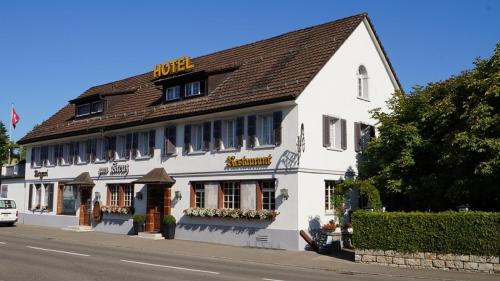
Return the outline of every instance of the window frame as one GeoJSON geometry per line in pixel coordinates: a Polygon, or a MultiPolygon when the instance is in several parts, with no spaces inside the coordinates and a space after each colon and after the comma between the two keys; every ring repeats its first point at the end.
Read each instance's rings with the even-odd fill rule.
{"type": "Polygon", "coordinates": [[[236,125],[236,119],[227,119],[225,120],[221,120],[222,124],[221,125],[221,149],[236,149],[237,147],[236,125]],[[232,127],[231,132],[229,132],[229,123],[232,123],[232,127]],[[230,143],[229,139],[232,139],[232,145],[228,144],[230,143]]]}
{"type": "Polygon", "coordinates": [[[137,149],[138,157],[140,158],[149,157],[149,131],[140,131],[142,132],[138,132],[137,143],[137,149]],[[140,147],[143,146],[145,147],[140,147]],[[144,148],[144,152],[143,150],[144,148]]]}
{"type": "Polygon", "coordinates": [[[362,64],[358,66],[357,75],[357,98],[368,101],[370,100],[369,89],[369,78],[367,68],[362,64]]]}
{"type": "Polygon", "coordinates": [[[334,199],[335,183],[337,183],[333,180],[325,180],[324,193],[325,198],[324,199],[325,214],[334,214],[335,212],[334,199]]]}
{"type": "Polygon", "coordinates": [[[240,181],[227,181],[229,182],[224,182],[222,183],[223,201],[222,207],[226,209],[240,209],[241,207],[241,185],[240,181]]]}
{"type": "Polygon", "coordinates": [[[192,82],[191,82],[184,84],[185,96],[186,97],[192,97],[201,95],[201,82],[199,81],[194,81],[192,82]],[[196,88],[192,86],[197,85],[197,93],[191,93],[192,90],[193,92],[196,88]]]}
{"type": "Polygon", "coordinates": [[[134,186],[131,184],[125,184],[121,186],[124,187],[120,190],[123,191],[123,198],[124,198],[122,207],[133,207],[134,205],[134,186]]]}
{"type": "Polygon", "coordinates": [[[176,85],[176,86],[167,87],[165,90],[165,101],[172,101],[180,99],[180,85],[176,85]],[[169,98],[169,90],[174,90],[174,96],[171,98],[169,98]]]}
{"type": "Polygon", "coordinates": [[[191,147],[191,152],[199,152],[203,151],[203,124],[199,123],[201,124],[192,124],[191,127],[190,141],[191,147]],[[199,129],[199,134],[195,131],[199,129]],[[198,142],[194,142],[199,140],[199,148],[198,146],[198,142]]]}
{"type": "Polygon", "coordinates": [[[95,101],[91,103],[90,104],[90,114],[98,114],[103,112],[104,110],[104,101],[102,100],[98,100],[100,101],[95,101]],[[100,108],[99,108],[96,110],[94,110],[95,107],[93,106],[100,104],[100,108]]]}
{"type": "Polygon", "coordinates": [[[125,134],[121,135],[117,135],[116,138],[116,144],[115,155],[115,159],[121,161],[126,160],[128,159],[130,155],[127,155],[131,152],[127,149],[127,135],[125,134]]]}
{"type": "Polygon", "coordinates": [[[329,130],[330,144],[329,149],[338,150],[342,150],[342,135],[341,122],[341,118],[336,117],[334,116],[330,116],[329,124],[329,130]]]}
{"type": "Polygon", "coordinates": [[[266,113],[262,114],[258,114],[257,116],[256,127],[256,147],[263,146],[274,146],[275,144],[274,140],[273,119],[273,114],[271,113],[266,113]],[[265,123],[269,123],[267,124],[268,130],[268,135],[265,135],[264,128],[265,130],[265,123]],[[265,142],[263,141],[266,140],[265,142]]]}
{"type": "Polygon", "coordinates": [[[109,185],[108,186],[108,190],[110,198],[109,199],[109,206],[118,207],[119,207],[120,203],[120,185],[116,184],[111,184],[109,185]]]}
{"type": "Polygon", "coordinates": [[[75,114],[76,117],[79,117],[91,115],[91,103],[86,103],[82,104],[76,105],[75,114]],[[86,107],[88,107],[88,113],[87,111],[84,113],[80,113],[80,109],[86,107]]]}
{"type": "Polygon", "coordinates": [[[262,204],[262,209],[271,211],[272,210],[276,210],[276,188],[275,181],[273,180],[265,180],[261,182],[262,204]],[[273,186],[265,186],[268,185],[268,184],[273,186]],[[267,198],[267,203],[266,200],[266,196],[267,198]],[[267,209],[266,207],[267,204],[267,209]]]}
{"type": "Polygon", "coordinates": [[[194,201],[194,207],[199,208],[205,208],[206,195],[204,183],[193,183],[194,201]]]}

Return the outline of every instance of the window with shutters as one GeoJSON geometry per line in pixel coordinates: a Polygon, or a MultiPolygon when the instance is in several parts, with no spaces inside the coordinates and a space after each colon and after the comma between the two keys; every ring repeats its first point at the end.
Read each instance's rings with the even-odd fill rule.
{"type": "Polygon", "coordinates": [[[127,148],[127,139],[126,135],[120,135],[116,137],[116,159],[119,160],[127,159],[129,154],[129,152],[127,148]]]}
{"type": "Polygon", "coordinates": [[[266,210],[274,210],[276,209],[275,198],[275,181],[263,181],[262,184],[262,208],[266,210]]]}
{"type": "Polygon", "coordinates": [[[200,151],[202,151],[203,147],[203,126],[200,124],[196,124],[198,125],[192,125],[191,128],[191,148],[193,152],[200,151]]]}
{"type": "Polygon", "coordinates": [[[197,82],[193,82],[185,84],[185,93],[186,97],[194,96],[199,95],[201,94],[200,81],[195,81],[197,82]]]}
{"type": "Polygon", "coordinates": [[[269,114],[265,115],[259,115],[257,119],[257,140],[258,146],[269,145],[274,145],[273,124],[273,118],[272,114],[269,114]]]}
{"type": "Polygon", "coordinates": [[[132,207],[134,203],[134,190],[133,185],[129,184],[109,184],[108,187],[108,197],[107,202],[108,206],[121,207],[132,207]]]}
{"type": "Polygon", "coordinates": [[[375,137],[375,130],[374,126],[369,125],[361,123],[360,126],[360,141],[359,139],[360,147],[361,151],[365,149],[371,139],[375,137]]]}
{"type": "Polygon", "coordinates": [[[149,154],[149,143],[150,145],[149,138],[149,132],[141,132],[139,133],[138,134],[138,157],[147,157],[149,154]]]}
{"type": "Polygon", "coordinates": [[[333,214],[334,212],[334,181],[325,181],[325,213],[329,214],[333,214]]]}
{"type": "Polygon", "coordinates": [[[361,65],[358,69],[357,78],[357,86],[358,98],[369,100],[369,94],[368,75],[365,66],[361,65]]]}
{"type": "Polygon", "coordinates": [[[173,86],[175,87],[170,87],[166,89],[166,94],[165,96],[167,101],[176,100],[180,98],[180,86],[173,86]]]}
{"type": "Polygon", "coordinates": [[[330,148],[335,149],[341,149],[341,133],[340,120],[336,118],[330,118],[329,123],[329,128],[330,136],[329,134],[330,140],[330,148]]]}
{"type": "Polygon", "coordinates": [[[236,120],[232,119],[234,120],[226,120],[222,121],[222,126],[221,130],[222,138],[222,145],[221,149],[227,149],[236,148],[236,120]]]}
{"type": "Polygon", "coordinates": [[[194,189],[194,206],[198,208],[204,208],[205,206],[205,188],[203,183],[195,183],[193,187],[194,189]]]}
{"type": "Polygon", "coordinates": [[[339,119],[341,118],[325,115],[323,115],[323,146],[329,149],[339,151],[347,149],[346,122],[347,123],[345,119],[339,119]]]}
{"type": "Polygon", "coordinates": [[[240,186],[239,182],[224,182],[223,185],[223,208],[239,209],[240,207],[240,186]]]}

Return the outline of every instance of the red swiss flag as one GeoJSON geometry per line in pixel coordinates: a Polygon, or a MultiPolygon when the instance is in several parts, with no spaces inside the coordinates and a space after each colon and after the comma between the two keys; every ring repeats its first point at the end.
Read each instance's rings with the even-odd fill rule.
{"type": "Polygon", "coordinates": [[[15,128],[17,123],[20,121],[20,117],[17,113],[14,107],[12,107],[11,118],[11,123],[14,128],[15,128]]]}

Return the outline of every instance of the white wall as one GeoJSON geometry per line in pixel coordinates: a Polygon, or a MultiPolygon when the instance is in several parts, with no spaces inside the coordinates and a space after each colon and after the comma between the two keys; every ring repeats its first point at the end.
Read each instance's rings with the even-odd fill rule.
{"type": "MultiPolygon", "coordinates": [[[[154,157],[150,159],[140,159],[124,161],[116,161],[119,165],[129,164],[129,175],[98,177],[98,171],[100,167],[111,167],[111,162],[49,167],[30,167],[29,162],[26,166],[26,179],[28,183],[40,182],[40,179],[34,177],[34,170],[48,171],[48,177],[43,178],[43,182],[54,182],[71,180],[83,172],[89,172],[95,183],[93,190],[93,200],[96,191],[101,193],[101,201],[106,204],[106,184],[115,183],[129,183],[142,176],[154,168],[163,167],[177,181],[172,190],[172,198],[176,191],[180,190],[183,197],[178,203],[174,199],[172,212],[178,220],[183,216],[182,211],[189,207],[189,181],[252,180],[257,180],[278,178],[277,196],[280,188],[288,188],[290,195],[290,199],[280,204],[280,197],[276,200],[280,214],[276,220],[268,226],[269,228],[296,229],[297,188],[296,165],[296,144],[298,111],[294,102],[283,103],[244,109],[178,120],[174,122],[166,122],[109,132],[109,135],[142,130],[156,129],[156,146],[154,157]],[[199,154],[185,155],[183,151],[184,125],[211,120],[217,120],[262,113],[271,113],[277,110],[283,110],[282,133],[282,144],[277,147],[255,148],[246,148],[246,138],[243,147],[237,150],[223,151],[211,151],[199,154]],[[263,157],[272,154],[272,164],[267,167],[250,167],[230,168],[226,167],[226,160],[227,156],[246,157],[263,157]],[[177,124],[177,156],[163,156],[164,136],[164,126],[177,124]]],[[[90,137],[97,137],[98,134],[77,138],[68,138],[32,144],[27,149],[27,159],[30,159],[31,147],[47,144],[53,144],[86,139],[90,137]]],[[[143,186],[137,185],[134,192],[143,191],[143,200],[135,199],[136,213],[145,213],[147,193],[143,186]]],[[[57,183],[53,194],[57,199],[57,183]]],[[[245,117],[245,136],[247,131],[247,121],[245,117]]],[[[222,220],[215,223],[223,223],[222,220]]]]}
{"type": "Polygon", "coordinates": [[[324,192],[325,180],[336,180],[345,174],[346,170],[350,167],[357,171],[356,153],[354,149],[354,122],[359,122],[376,125],[369,112],[370,110],[379,107],[387,111],[385,103],[398,86],[387,71],[387,66],[380,55],[380,51],[372,39],[366,20],[359,25],[351,35],[311,82],[297,100],[299,110],[298,127],[303,122],[305,129],[305,151],[302,155],[300,161],[299,186],[299,228],[308,229],[312,218],[317,218],[321,225],[334,217],[325,213],[325,197],[324,192]],[[334,151],[323,147],[322,115],[330,115],[347,120],[347,150],[334,151]],[[368,71],[369,81],[369,101],[357,98],[357,70],[360,65],[364,65],[368,71]]]}
{"type": "Polygon", "coordinates": [[[25,190],[25,183],[24,178],[17,178],[13,179],[2,179],[2,181],[1,185],[7,185],[8,187],[7,197],[15,200],[18,211],[20,211],[24,210],[26,201],[24,200],[25,190]]]}

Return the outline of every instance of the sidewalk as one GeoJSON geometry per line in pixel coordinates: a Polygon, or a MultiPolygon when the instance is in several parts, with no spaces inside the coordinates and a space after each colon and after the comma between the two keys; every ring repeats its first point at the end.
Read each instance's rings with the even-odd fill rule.
{"type": "Polygon", "coordinates": [[[241,247],[223,245],[199,242],[178,240],[151,240],[130,236],[97,232],[87,232],[79,233],[53,228],[25,225],[19,225],[13,228],[1,228],[0,232],[7,231],[19,237],[34,237],[91,246],[97,246],[116,247],[144,252],[157,253],[167,253],[176,255],[201,257],[224,260],[233,260],[256,263],[325,270],[348,274],[412,277],[437,280],[500,280],[499,276],[495,274],[472,273],[417,269],[406,269],[374,265],[359,264],[348,260],[319,254],[312,252],[304,252],[241,247]]]}

